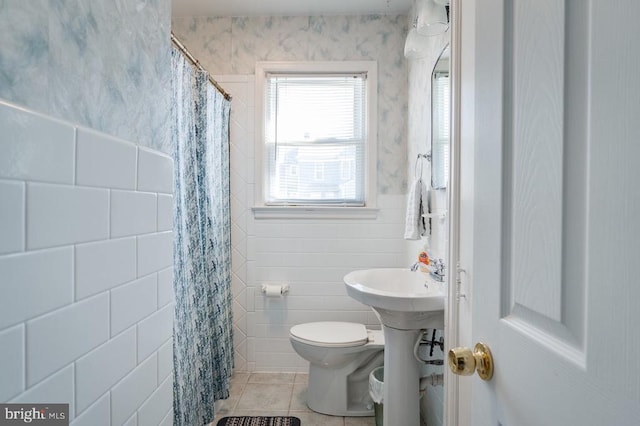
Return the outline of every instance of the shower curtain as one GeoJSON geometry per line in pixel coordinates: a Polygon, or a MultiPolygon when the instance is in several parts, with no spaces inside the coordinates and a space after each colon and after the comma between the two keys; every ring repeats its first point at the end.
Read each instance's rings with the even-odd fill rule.
{"type": "Polygon", "coordinates": [[[195,69],[175,47],[172,51],[172,140],[174,163],[174,275],[173,284],[175,296],[174,338],[174,426],[201,426],[214,420],[214,401],[229,398],[229,382],[233,365],[233,349],[230,235],[229,152],[229,125],[230,103],[209,83],[207,73],[195,69]]]}

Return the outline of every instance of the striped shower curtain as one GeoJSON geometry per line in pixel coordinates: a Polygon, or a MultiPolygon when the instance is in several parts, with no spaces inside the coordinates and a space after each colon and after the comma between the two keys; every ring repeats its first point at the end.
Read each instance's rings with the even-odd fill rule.
{"type": "Polygon", "coordinates": [[[231,272],[229,166],[229,125],[230,103],[209,83],[207,73],[197,70],[174,48],[172,52],[172,140],[175,169],[174,218],[174,286],[175,298],[174,336],[174,426],[199,426],[214,421],[214,401],[229,398],[229,382],[233,365],[231,272]]]}

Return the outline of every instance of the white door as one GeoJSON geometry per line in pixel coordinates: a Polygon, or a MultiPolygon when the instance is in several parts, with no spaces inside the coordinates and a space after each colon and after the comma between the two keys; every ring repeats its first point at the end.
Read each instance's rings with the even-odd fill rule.
{"type": "Polygon", "coordinates": [[[471,424],[479,426],[640,426],[640,0],[485,0],[476,2],[475,91],[475,162],[472,284],[473,342],[482,341],[492,348],[496,369],[492,380],[484,383],[477,375],[459,380],[472,380],[471,424]]]}

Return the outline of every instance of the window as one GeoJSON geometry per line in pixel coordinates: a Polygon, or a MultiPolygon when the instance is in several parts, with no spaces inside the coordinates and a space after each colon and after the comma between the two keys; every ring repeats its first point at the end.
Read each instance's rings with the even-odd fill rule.
{"type": "Polygon", "coordinates": [[[260,105],[256,117],[258,121],[256,163],[261,174],[257,204],[263,206],[294,207],[299,206],[310,207],[375,207],[375,165],[376,137],[375,116],[376,62],[323,62],[318,63],[259,63],[256,70],[256,94],[260,105]]]}

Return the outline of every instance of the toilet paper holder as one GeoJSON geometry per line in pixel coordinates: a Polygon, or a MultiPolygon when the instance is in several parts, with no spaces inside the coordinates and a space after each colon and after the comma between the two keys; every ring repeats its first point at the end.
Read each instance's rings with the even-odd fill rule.
{"type": "Polygon", "coordinates": [[[289,285],[287,284],[273,285],[275,284],[263,284],[261,288],[263,295],[264,293],[267,297],[278,296],[284,296],[289,290],[289,285]]]}

